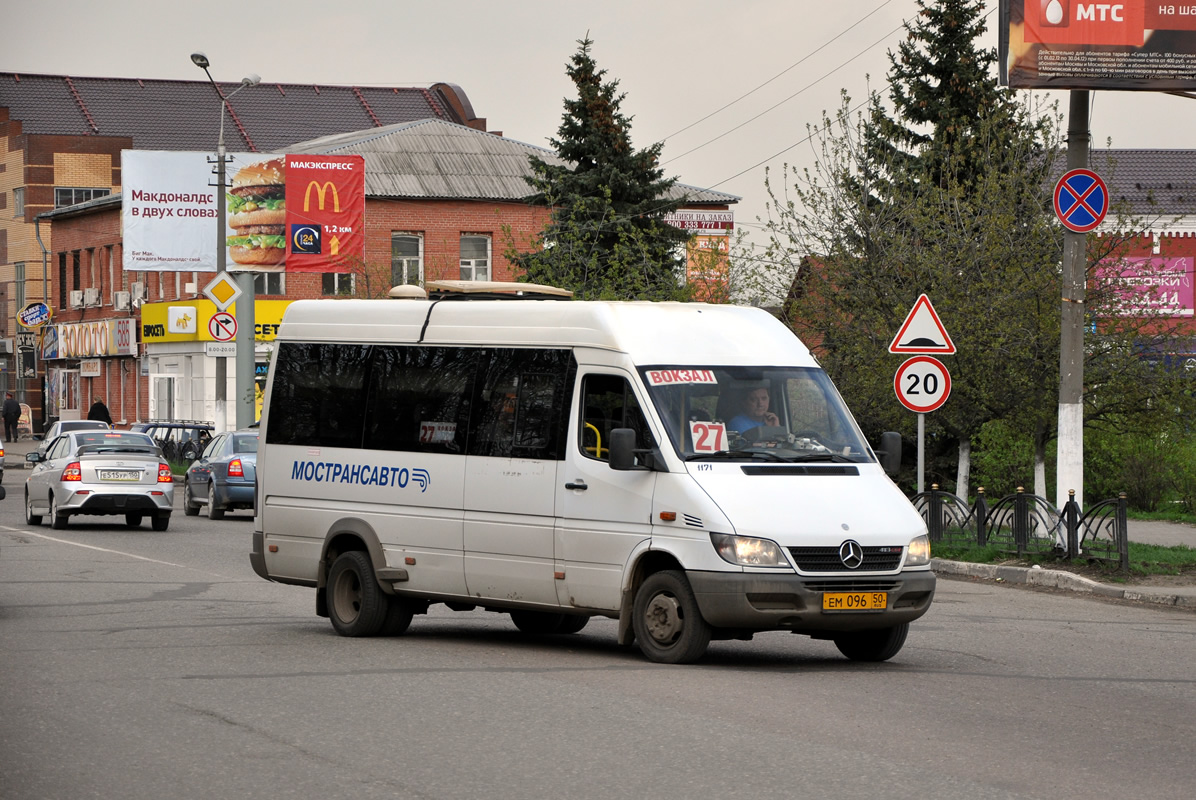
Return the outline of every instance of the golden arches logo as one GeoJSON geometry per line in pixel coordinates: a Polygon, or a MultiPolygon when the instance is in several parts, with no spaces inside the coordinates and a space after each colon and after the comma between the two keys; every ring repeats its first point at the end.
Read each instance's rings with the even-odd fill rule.
{"type": "Polygon", "coordinates": [[[321,184],[317,181],[311,180],[308,185],[305,192],[304,205],[304,213],[310,211],[310,201],[313,188],[317,192],[318,210],[322,211],[325,210],[326,193],[331,190],[333,201],[333,208],[334,212],[340,212],[339,195],[336,185],[332,181],[327,181],[321,184]]]}

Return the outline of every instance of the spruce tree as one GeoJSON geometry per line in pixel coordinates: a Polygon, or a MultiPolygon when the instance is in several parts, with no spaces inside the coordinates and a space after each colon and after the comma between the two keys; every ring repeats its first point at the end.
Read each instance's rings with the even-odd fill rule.
{"type": "Polygon", "coordinates": [[[598,70],[590,51],[593,42],[586,36],[566,71],[578,90],[576,99],[566,99],[562,124],[551,144],[567,167],[531,157],[532,176],[526,178],[535,192],[529,202],[551,206],[551,217],[535,250],[520,253],[509,247],[508,257],[523,270],[523,280],[570,288],[579,299],[679,299],[687,294],[679,281],[684,265],[685,232],[663,222],[663,215],[678,208],[680,201],[667,199],[677,179],[664,177],[659,164],[662,142],[636,152],[631,144],[631,119],[619,110],[625,95],[618,92],[618,80],[605,81],[606,70],[598,70]]]}

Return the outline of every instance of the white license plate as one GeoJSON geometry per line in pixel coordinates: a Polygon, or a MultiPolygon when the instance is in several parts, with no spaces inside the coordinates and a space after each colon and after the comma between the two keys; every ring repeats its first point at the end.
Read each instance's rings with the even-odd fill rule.
{"type": "Polygon", "coordinates": [[[139,481],[142,475],[141,471],[135,470],[98,470],[100,480],[107,481],[139,481]]]}

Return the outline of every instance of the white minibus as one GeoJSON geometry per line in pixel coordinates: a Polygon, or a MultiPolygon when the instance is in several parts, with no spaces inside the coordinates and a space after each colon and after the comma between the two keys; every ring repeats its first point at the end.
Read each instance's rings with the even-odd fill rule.
{"type": "Polygon", "coordinates": [[[882,662],[901,650],[910,622],[928,612],[935,589],[926,524],[886,473],[900,461],[900,437],[892,432],[877,452],[868,445],[835,387],[799,338],[763,309],[696,303],[600,302],[538,299],[534,287],[514,283],[522,299],[448,299],[469,294],[448,291],[434,299],[302,300],[290,304],[278,329],[262,414],[251,564],[267,580],[316,588],[316,611],[345,636],[399,635],[432,604],[508,613],[517,629],[535,635],[576,634],[595,616],[616,619],[619,644],[635,644],[653,662],[686,663],[700,659],[712,639],[745,639],[770,630],[830,639],[848,659],[882,662]]]}

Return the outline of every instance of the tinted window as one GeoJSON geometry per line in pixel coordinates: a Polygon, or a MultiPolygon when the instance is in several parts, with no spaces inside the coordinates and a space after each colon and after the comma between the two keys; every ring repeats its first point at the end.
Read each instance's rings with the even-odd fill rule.
{"type": "Polygon", "coordinates": [[[407,451],[465,453],[469,406],[468,402],[478,350],[456,348],[408,346],[375,348],[368,398],[364,446],[373,449],[407,451]]]}
{"type": "Polygon", "coordinates": [[[284,343],[279,346],[275,364],[276,375],[273,383],[268,441],[272,443],[330,447],[361,447],[365,406],[366,380],[370,347],[362,345],[344,345],[284,343]]]}
{"type": "Polygon", "coordinates": [[[483,351],[484,364],[480,375],[477,407],[474,412],[470,443],[470,454],[488,456],[561,460],[564,454],[563,415],[569,406],[567,392],[572,383],[574,364],[570,351],[497,348],[483,351]]]}

